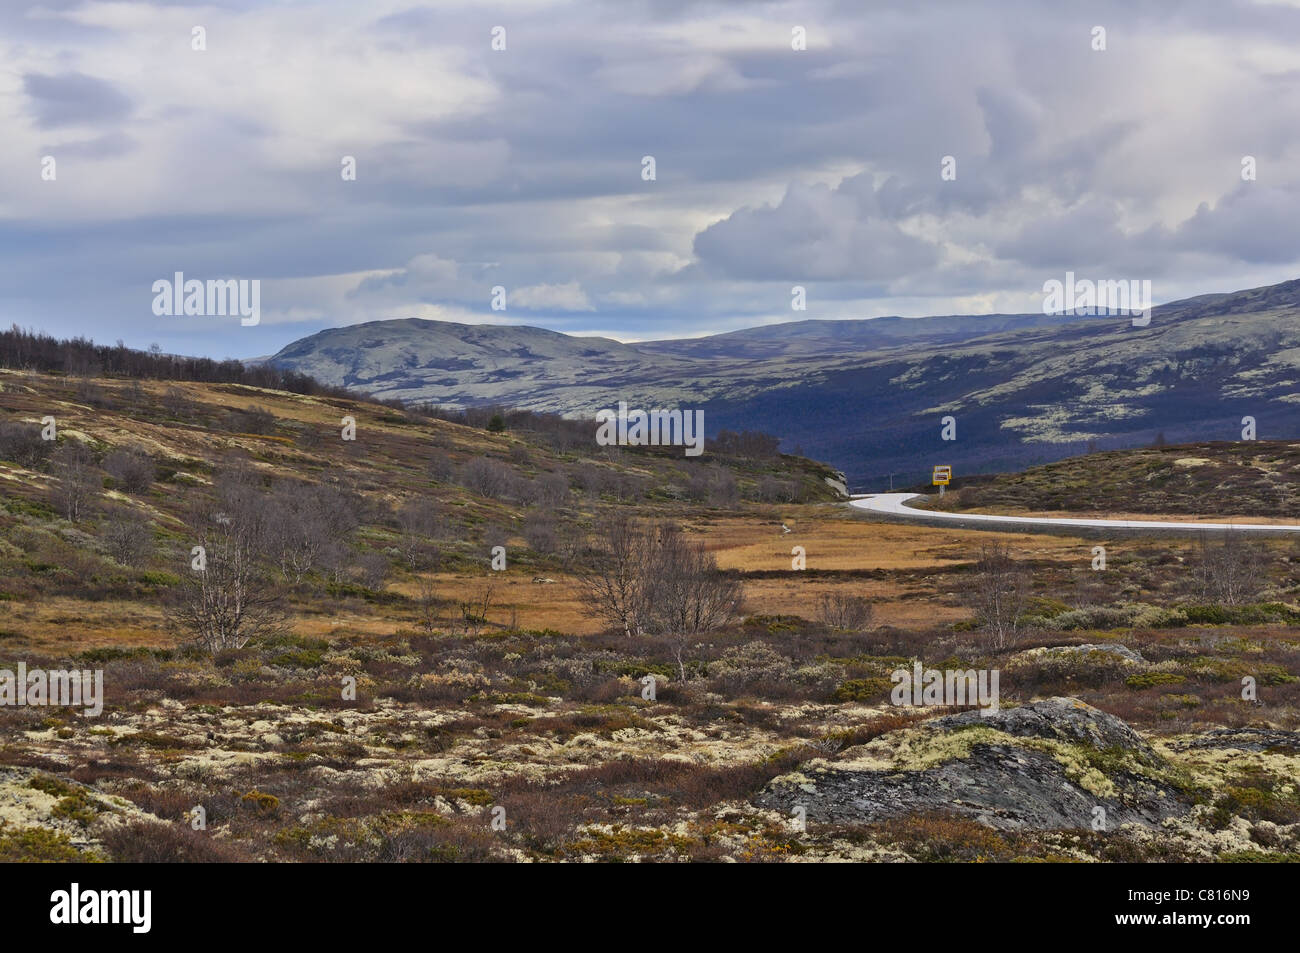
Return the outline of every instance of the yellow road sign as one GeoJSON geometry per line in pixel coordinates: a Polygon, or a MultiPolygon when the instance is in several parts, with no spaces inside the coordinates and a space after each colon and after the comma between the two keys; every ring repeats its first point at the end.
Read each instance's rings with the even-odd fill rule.
{"type": "Polygon", "coordinates": [[[949,484],[951,480],[952,472],[951,466],[945,465],[936,465],[933,469],[933,474],[932,481],[933,485],[943,486],[949,484]]]}

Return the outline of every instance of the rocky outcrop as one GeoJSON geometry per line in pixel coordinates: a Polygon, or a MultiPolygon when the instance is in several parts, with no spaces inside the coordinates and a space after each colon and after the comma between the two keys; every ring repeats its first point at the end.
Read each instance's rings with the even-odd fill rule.
{"type": "Polygon", "coordinates": [[[1285,753],[1300,753],[1300,732],[1274,729],[1252,728],[1222,728],[1209,731],[1196,738],[1176,743],[1172,746],[1178,750],[1201,749],[1232,749],[1257,752],[1274,751],[1285,753]]]}
{"type": "Polygon", "coordinates": [[[756,799],[756,804],[788,814],[802,806],[809,822],[872,823],[912,814],[953,813],[1002,829],[1092,829],[1100,822],[1108,829],[1127,823],[1156,826],[1166,817],[1184,814],[1191,804],[1181,776],[1121,720],[1072,698],[1052,698],[982,717],[977,711],[936,718],[916,727],[888,733],[863,746],[846,750],[835,760],[817,759],[796,772],[774,779],[756,799]]]}
{"type": "Polygon", "coordinates": [[[824,477],[824,482],[837,492],[844,499],[848,499],[850,496],[847,483],[847,478],[841,471],[836,471],[833,477],[830,476],[824,477]]]}
{"type": "Polygon", "coordinates": [[[1129,662],[1138,663],[1145,663],[1145,658],[1138,652],[1123,645],[1115,643],[1107,644],[1089,644],[1059,646],[1037,650],[1039,655],[1050,657],[1057,656],[1063,657],[1084,656],[1096,652],[1110,654],[1129,662]]]}
{"type": "Polygon", "coordinates": [[[952,731],[981,725],[1016,737],[1053,739],[1070,744],[1082,744],[1098,749],[1118,749],[1132,754],[1139,759],[1148,762],[1159,759],[1138,733],[1120,719],[1073,698],[1058,697],[1039,701],[1019,707],[1003,709],[985,716],[978,711],[969,711],[925,722],[924,729],[931,731],[952,731]]]}
{"type": "Polygon", "coordinates": [[[26,767],[0,765],[0,832],[18,832],[34,828],[42,828],[66,836],[70,845],[80,850],[89,850],[97,846],[97,836],[110,826],[133,821],[158,821],[157,817],[140,809],[133,803],[119,796],[105,794],[91,787],[64,777],[26,767]]]}

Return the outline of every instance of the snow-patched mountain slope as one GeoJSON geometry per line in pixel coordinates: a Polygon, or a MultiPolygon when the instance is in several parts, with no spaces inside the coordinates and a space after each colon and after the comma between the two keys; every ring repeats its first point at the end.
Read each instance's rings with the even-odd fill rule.
{"type": "Polygon", "coordinates": [[[1080,453],[1092,442],[1104,450],[1179,442],[1239,440],[1245,417],[1252,417],[1260,439],[1300,438],[1297,385],[1300,375],[1300,280],[1272,286],[1195,298],[1156,307],[1147,326],[1133,326],[1127,317],[984,316],[831,322],[800,322],[682,341],[627,344],[528,327],[397,320],[326,331],[297,342],[271,358],[276,365],[385,397],[457,405],[497,403],[582,417],[626,399],[630,406],[699,408],[705,410],[707,431],[761,429],[846,472],[853,486],[870,485],[892,474],[904,485],[923,478],[937,461],[964,475],[1012,470],[1080,453]],[[941,420],[949,415],[959,422],[956,441],[941,440],[941,420]]]}
{"type": "Polygon", "coordinates": [[[272,357],[272,363],[306,373],[325,383],[355,388],[379,396],[446,404],[480,404],[498,400],[532,409],[572,414],[607,405],[620,399],[637,400],[650,397],[635,385],[645,379],[655,380],[657,397],[694,361],[645,353],[634,346],[599,337],[577,337],[529,326],[473,325],[418,319],[399,319],[327,330],[293,343],[272,357]]]}

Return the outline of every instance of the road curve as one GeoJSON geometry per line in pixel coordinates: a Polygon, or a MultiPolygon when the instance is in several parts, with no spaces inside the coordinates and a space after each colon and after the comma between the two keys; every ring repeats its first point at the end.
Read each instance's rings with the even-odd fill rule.
{"type": "Polygon", "coordinates": [[[881,493],[852,498],[849,505],[872,513],[935,524],[948,524],[963,528],[1018,529],[1025,531],[1049,531],[1066,529],[1188,533],[1218,533],[1237,531],[1255,534],[1300,534],[1300,524],[1184,522],[1149,520],[1125,520],[996,515],[919,509],[905,505],[908,501],[926,499],[921,494],[905,493],[881,493]]]}

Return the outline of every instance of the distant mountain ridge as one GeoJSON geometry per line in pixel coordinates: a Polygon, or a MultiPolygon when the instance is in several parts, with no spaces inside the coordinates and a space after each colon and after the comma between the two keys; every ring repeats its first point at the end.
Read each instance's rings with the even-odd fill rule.
{"type": "Polygon", "coordinates": [[[1148,444],[1160,433],[1168,442],[1239,439],[1242,416],[1254,416],[1260,438],[1300,438],[1300,279],[1267,287],[1201,296],[1156,307],[1149,327],[1133,328],[1127,318],[1029,314],[797,321],[696,338],[630,344],[524,326],[463,324],[415,319],[386,320],[323,331],[293,343],[269,359],[274,366],[310,375],[324,383],[370,391],[377,396],[455,405],[505,404],[581,417],[625,399],[631,406],[686,406],[705,409],[707,429],[762,429],[847,472],[854,487],[876,487],[891,475],[904,482],[917,479],[934,463],[949,463],[965,474],[1018,468],[1078,453],[1091,441],[1105,449],[1148,444]],[[940,419],[948,414],[957,418],[957,440],[940,440],[940,419]]]}

